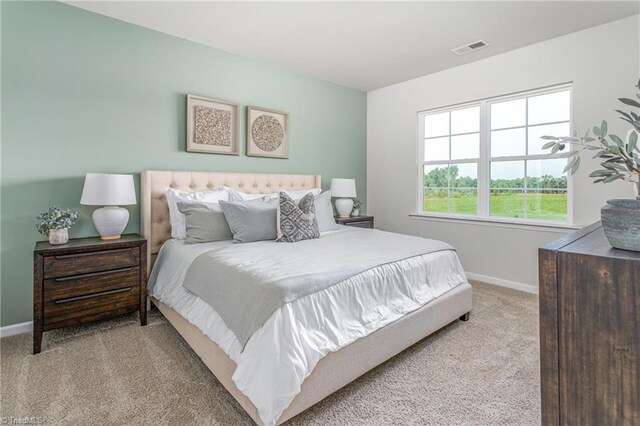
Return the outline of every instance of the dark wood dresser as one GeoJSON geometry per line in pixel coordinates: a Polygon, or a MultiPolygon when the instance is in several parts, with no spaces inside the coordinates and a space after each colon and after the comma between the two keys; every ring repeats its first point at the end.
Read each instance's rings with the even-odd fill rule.
{"type": "Polygon", "coordinates": [[[640,253],[614,249],[608,243],[600,224],[596,223],[539,249],[539,264],[542,425],[640,425],[640,253]]]}
{"type": "Polygon", "coordinates": [[[374,228],[374,216],[363,216],[343,217],[335,216],[336,223],[344,225],[349,226],[364,228],[374,228]]]}
{"type": "Polygon", "coordinates": [[[121,239],[103,242],[99,237],[76,239],[71,239],[67,244],[54,246],[45,241],[36,243],[34,254],[34,293],[33,298],[34,313],[33,354],[41,352],[42,332],[62,327],[77,325],[139,310],[141,325],[146,325],[146,240],[138,235],[123,235],[121,239]]]}

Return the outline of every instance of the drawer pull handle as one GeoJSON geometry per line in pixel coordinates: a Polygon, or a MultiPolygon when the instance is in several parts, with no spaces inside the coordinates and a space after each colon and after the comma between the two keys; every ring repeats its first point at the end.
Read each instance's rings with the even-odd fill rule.
{"type": "Polygon", "coordinates": [[[56,300],[54,304],[63,304],[76,301],[93,298],[102,296],[130,291],[133,287],[124,288],[106,291],[87,295],[80,296],[64,299],[56,300]]]}
{"type": "Polygon", "coordinates": [[[104,254],[109,254],[117,252],[122,252],[129,251],[132,249],[128,248],[123,248],[125,249],[117,249],[105,251],[98,251],[85,253],[62,255],[55,256],[55,259],[59,259],[58,260],[71,258],[82,257],[97,255],[104,254]]]}
{"type": "Polygon", "coordinates": [[[78,275],[59,278],[54,279],[57,282],[62,282],[81,279],[91,277],[116,273],[130,271],[133,267],[124,268],[120,269],[105,271],[90,273],[78,275]]]}

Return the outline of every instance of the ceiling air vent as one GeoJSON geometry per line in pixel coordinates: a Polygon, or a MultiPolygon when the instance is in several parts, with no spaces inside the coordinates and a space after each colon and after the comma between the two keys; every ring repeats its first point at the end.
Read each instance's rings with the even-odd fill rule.
{"type": "Polygon", "coordinates": [[[475,50],[479,50],[480,49],[489,46],[487,45],[489,44],[482,40],[480,40],[469,44],[452,49],[452,50],[455,54],[460,55],[466,54],[475,50]]]}

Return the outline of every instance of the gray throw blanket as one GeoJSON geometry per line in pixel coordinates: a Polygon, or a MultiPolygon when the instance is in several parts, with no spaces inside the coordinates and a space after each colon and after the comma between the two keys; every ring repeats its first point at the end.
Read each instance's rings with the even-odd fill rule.
{"type": "Polygon", "coordinates": [[[288,243],[269,241],[229,245],[203,253],[195,259],[188,269],[183,286],[209,304],[222,318],[229,329],[233,331],[240,342],[243,350],[248,340],[268,319],[275,311],[284,305],[297,299],[327,288],[374,267],[425,254],[454,249],[449,245],[440,241],[374,230],[353,229],[332,233],[317,239],[288,243]]]}

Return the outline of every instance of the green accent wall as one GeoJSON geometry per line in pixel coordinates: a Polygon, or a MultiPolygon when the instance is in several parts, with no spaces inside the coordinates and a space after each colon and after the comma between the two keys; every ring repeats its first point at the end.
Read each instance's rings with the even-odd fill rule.
{"type": "MultiPolygon", "coordinates": [[[[1,125],[1,326],[32,320],[32,252],[35,241],[46,239],[35,231],[35,216],[53,204],[80,210],[81,218],[71,232],[71,238],[97,235],[90,218],[93,209],[79,205],[85,172],[133,173],[139,186],[139,172],[147,169],[321,174],[325,189],[333,176],[356,178],[361,200],[366,193],[366,94],[188,41],[55,2],[3,2],[1,6],[1,125]],[[241,105],[240,126],[241,155],[237,157],[185,152],[186,93],[232,101],[241,105]],[[290,139],[289,160],[245,157],[246,105],[252,105],[290,112],[290,139]]],[[[137,232],[139,228],[139,206],[130,206],[131,219],[125,232],[137,232]]]]}

